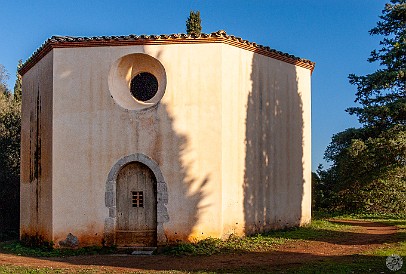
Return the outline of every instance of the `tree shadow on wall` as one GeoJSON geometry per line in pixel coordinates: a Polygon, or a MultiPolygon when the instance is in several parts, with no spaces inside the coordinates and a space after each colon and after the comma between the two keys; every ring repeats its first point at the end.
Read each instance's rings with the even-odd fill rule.
{"type": "MultiPolygon", "coordinates": [[[[129,124],[123,126],[123,134],[127,136],[124,142],[132,145],[128,152],[133,153],[140,153],[147,156],[157,163],[162,174],[164,182],[165,189],[158,190],[158,198],[163,203],[158,203],[157,210],[157,220],[158,224],[162,224],[163,228],[158,227],[158,230],[162,228],[168,242],[187,241],[193,233],[201,213],[204,208],[200,203],[204,197],[205,187],[209,180],[209,176],[197,178],[191,171],[193,165],[195,164],[190,156],[190,146],[187,136],[176,131],[174,127],[174,119],[168,110],[167,106],[162,102],[147,111],[141,113],[133,112],[126,112],[124,117],[120,117],[129,124]]],[[[161,188],[163,182],[158,182],[161,188]]],[[[165,240],[161,238],[160,243],[165,240]]]]}
{"type": "Polygon", "coordinates": [[[154,139],[153,150],[155,152],[152,158],[159,164],[168,188],[168,203],[167,207],[169,216],[169,222],[164,223],[165,235],[167,238],[168,242],[187,241],[193,233],[196,226],[199,220],[199,216],[205,208],[201,203],[205,195],[205,187],[210,180],[209,175],[205,175],[203,179],[194,177],[191,170],[194,162],[185,156],[190,155],[190,148],[187,136],[174,130],[174,119],[169,112],[167,107],[164,103],[160,103],[156,109],[159,118],[155,124],[157,135],[154,139]]]}
{"type": "MultiPolygon", "coordinates": [[[[158,136],[154,140],[153,151],[157,152],[152,157],[159,165],[167,184],[168,192],[168,203],[167,207],[169,215],[169,222],[164,224],[165,234],[168,242],[190,241],[192,236],[196,234],[196,226],[198,225],[200,216],[208,205],[203,205],[202,202],[205,196],[206,186],[210,179],[210,174],[203,170],[199,170],[200,174],[194,174],[196,171],[195,165],[198,165],[197,160],[190,156],[194,154],[192,150],[188,136],[175,129],[175,115],[171,111],[175,106],[169,107],[163,100],[157,105],[156,112],[158,117],[155,130],[158,136]],[[167,158],[169,154],[172,158],[167,158]]],[[[173,96],[167,86],[164,96],[173,96]]],[[[158,52],[156,58],[160,61],[162,52],[158,52]]],[[[193,89],[194,85],[192,82],[190,88],[190,93],[194,94],[193,89]]],[[[188,120],[186,123],[194,123],[199,121],[188,120]]],[[[193,111],[198,109],[195,105],[193,111]]],[[[191,124],[186,128],[192,128],[191,124]]],[[[198,234],[204,234],[200,230],[198,234]]]]}
{"type": "MultiPolygon", "coordinates": [[[[153,160],[158,165],[163,177],[164,182],[158,182],[160,188],[168,188],[158,190],[158,199],[163,202],[158,204],[157,209],[158,237],[162,237],[164,232],[167,242],[186,241],[195,232],[199,217],[204,208],[202,201],[204,197],[205,187],[209,180],[209,176],[202,171],[198,174],[192,173],[196,171],[193,153],[187,131],[183,132],[175,127],[176,114],[172,104],[165,103],[165,97],[172,97],[171,85],[168,85],[163,99],[156,105],[141,111],[113,111],[111,115],[117,115],[122,122],[119,134],[110,129],[106,131],[121,135],[120,141],[113,141],[112,147],[118,146],[127,154],[139,153],[145,155],[153,160]],[[123,147],[126,143],[127,147],[123,147]]],[[[162,52],[152,53],[151,55],[160,61],[162,52]]],[[[161,238],[157,240],[161,243],[165,240],[161,238]]],[[[95,100],[102,100],[102,98],[95,98],[95,100]]],[[[104,121],[97,121],[98,124],[104,121]]]]}
{"type": "Polygon", "coordinates": [[[303,132],[304,121],[303,117],[302,100],[299,94],[298,78],[295,66],[254,53],[252,64],[252,70],[251,75],[252,89],[248,97],[246,124],[246,147],[244,185],[244,202],[245,234],[252,234],[274,229],[278,229],[291,226],[299,225],[301,221],[302,202],[304,193],[303,132]]]}

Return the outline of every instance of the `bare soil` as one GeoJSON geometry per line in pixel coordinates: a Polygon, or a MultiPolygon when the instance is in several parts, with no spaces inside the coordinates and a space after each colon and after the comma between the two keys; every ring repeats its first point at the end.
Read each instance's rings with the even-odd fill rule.
{"type": "Polygon", "coordinates": [[[250,270],[257,272],[275,271],[287,269],[306,263],[318,262],[333,258],[350,257],[397,241],[396,234],[398,229],[394,226],[389,226],[378,223],[364,221],[344,220],[330,220],[332,221],[354,226],[356,228],[348,232],[339,231],[331,238],[320,240],[295,240],[276,246],[274,250],[267,252],[255,252],[232,254],[221,254],[209,256],[170,256],[166,255],[138,256],[121,254],[103,255],[80,256],[61,258],[34,258],[0,253],[0,265],[10,265],[26,266],[38,268],[50,268],[63,269],[67,272],[74,272],[86,270],[98,273],[148,272],[176,270],[190,272],[199,271],[250,272],[250,270]]]}

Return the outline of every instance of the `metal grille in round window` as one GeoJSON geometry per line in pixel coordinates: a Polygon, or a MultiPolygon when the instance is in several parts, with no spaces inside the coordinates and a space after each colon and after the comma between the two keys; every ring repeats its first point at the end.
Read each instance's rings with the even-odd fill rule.
{"type": "Polygon", "coordinates": [[[158,90],[158,81],[156,77],[152,74],[147,72],[142,72],[138,74],[131,80],[130,91],[131,93],[134,98],[140,101],[147,101],[153,98],[156,94],[158,90]]]}

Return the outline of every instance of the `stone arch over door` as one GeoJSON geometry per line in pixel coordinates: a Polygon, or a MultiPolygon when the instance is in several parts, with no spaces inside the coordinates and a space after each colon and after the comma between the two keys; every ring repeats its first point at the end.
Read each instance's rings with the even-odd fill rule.
{"type": "Polygon", "coordinates": [[[157,201],[157,244],[162,245],[166,243],[167,239],[164,233],[163,224],[169,220],[169,218],[166,206],[168,202],[168,197],[167,186],[163,176],[157,163],[144,154],[136,153],[124,157],[117,161],[111,169],[108,175],[105,192],[105,205],[108,209],[109,216],[105,220],[104,239],[106,245],[115,245],[115,233],[117,222],[117,206],[116,202],[117,178],[121,169],[128,164],[134,162],[138,162],[147,166],[153,173],[156,179],[157,201]]]}

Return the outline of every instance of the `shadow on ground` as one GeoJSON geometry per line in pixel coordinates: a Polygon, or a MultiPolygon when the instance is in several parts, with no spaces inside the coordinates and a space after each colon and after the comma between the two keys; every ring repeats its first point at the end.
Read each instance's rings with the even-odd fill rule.
{"type": "Polygon", "coordinates": [[[165,271],[172,270],[192,272],[207,271],[214,271],[218,273],[224,272],[229,273],[235,272],[244,273],[256,273],[283,272],[290,273],[300,270],[305,270],[309,273],[324,273],[364,273],[368,272],[379,273],[390,273],[385,264],[386,256],[359,255],[357,254],[332,256],[316,255],[307,253],[271,251],[273,252],[255,252],[232,255],[222,254],[210,256],[188,256],[178,257],[161,255],[153,256],[117,256],[112,255],[76,257],[66,258],[59,260],[57,265],[52,264],[51,260],[44,260],[42,264],[36,264],[35,267],[72,268],[86,269],[93,268],[97,269],[100,265],[106,271],[112,270],[121,272],[132,271],[165,271]]]}
{"type": "Polygon", "coordinates": [[[282,232],[280,231],[274,231],[267,234],[272,237],[279,237],[284,239],[303,240],[308,240],[340,245],[368,245],[375,244],[373,245],[388,243],[386,244],[399,242],[402,239],[406,239],[406,231],[400,230],[394,226],[389,226],[378,223],[374,226],[366,224],[361,224],[349,222],[339,222],[343,224],[355,226],[355,231],[337,231],[325,229],[304,228],[300,228],[300,232],[294,229],[282,232]],[[360,226],[359,230],[356,226],[360,226]]]}
{"type": "Polygon", "coordinates": [[[30,266],[37,268],[46,267],[56,269],[68,269],[73,271],[85,269],[92,269],[105,272],[162,271],[174,270],[192,272],[204,271],[252,273],[283,272],[290,273],[298,271],[302,273],[365,273],[369,272],[378,273],[390,273],[385,264],[386,256],[380,256],[366,255],[368,251],[394,244],[390,247],[396,249],[396,243],[403,241],[406,236],[404,230],[392,231],[394,227],[378,224],[374,226],[356,221],[337,221],[336,222],[357,226],[359,230],[347,232],[328,230],[317,230],[313,228],[311,233],[304,228],[294,231],[278,231],[268,234],[271,237],[279,237],[287,239],[292,239],[298,241],[287,241],[283,244],[273,244],[267,250],[259,252],[245,252],[236,243],[235,248],[223,253],[210,256],[173,256],[169,255],[137,256],[121,254],[81,256],[60,258],[34,258],[4,254],[0,253],[0,264],[8,264],[30,266]],[[368,229],[381,229],[381,233],[375,234],[368,229]]]}

